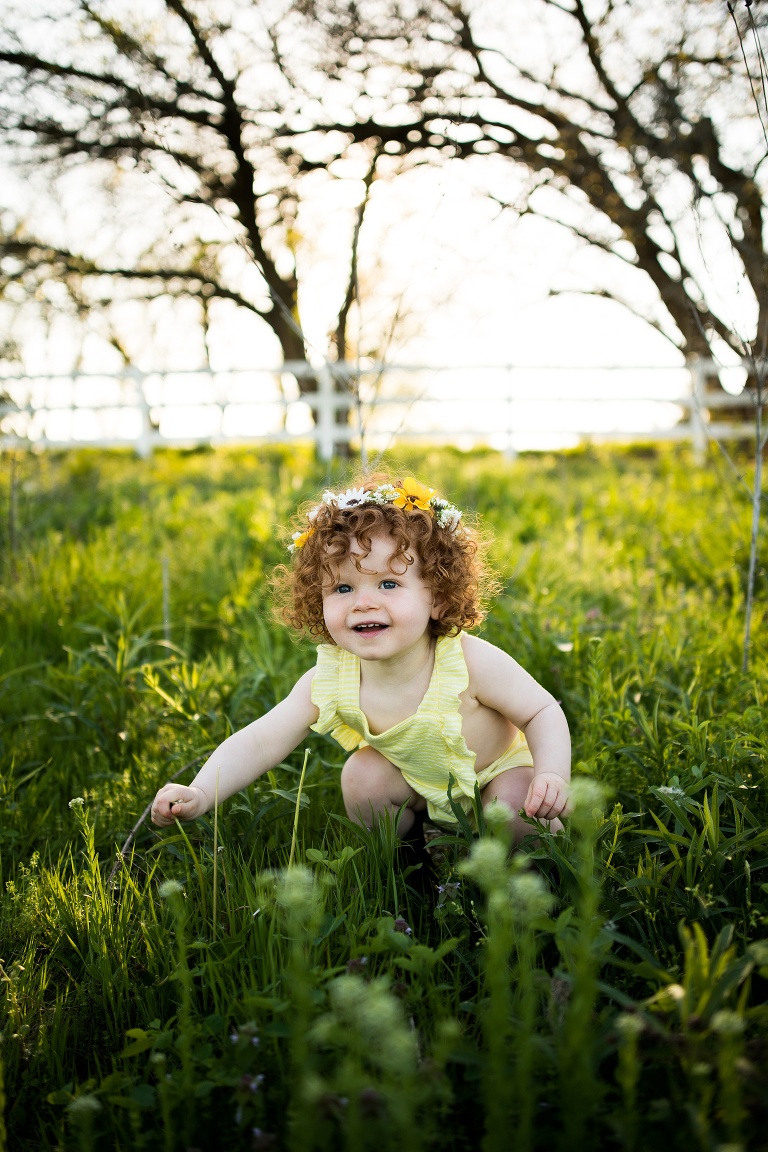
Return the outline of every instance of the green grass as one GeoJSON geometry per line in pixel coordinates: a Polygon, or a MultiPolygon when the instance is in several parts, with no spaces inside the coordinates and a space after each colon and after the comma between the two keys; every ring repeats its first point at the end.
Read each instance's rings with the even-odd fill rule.
{"type": "MultiPolygon", "coordinates": [[[[443,838],[434,883],[408,868],[390,826],[366,834],[343,818],[338,781],[343,752],[318,736],[212,817],[162,833],[142,823],[122,862],[117,853],[159,785],[175,774],[188,781],[197,762],[230,732],[274,705],[314,657],[272,621],[266,576],[284,556],[280,534],[297,503],[342,477],[292,449],[267,452],[160,453],[148,464],[114,452],[18,457],[15,532],[0,523],[0,978],[3,1006],[0,1058],[0,1149],[381,1149],[500,1150],[515,1149],[759,1149],[768,1119],[768,873],[766,545],[762,546],[750,673],[740,672],[749,505],[714,466],[697,467],[683,451],[594,451],[507,461],[491,453],[413,452],[406,465],[461,506],[479,510],[495,534],[493,553],[505,585],[484,630],[561,699],[573,731],[578,805],[566,831],[509,857],[500,827],[443,838]],[[294,867],[287,871],[304,756],[294,867]],[[163,566],[168,572],[168,618],[163,620],[163,566]]],[[[10,461],[0,457],[0,508],[9,508],[10,461]]]]}

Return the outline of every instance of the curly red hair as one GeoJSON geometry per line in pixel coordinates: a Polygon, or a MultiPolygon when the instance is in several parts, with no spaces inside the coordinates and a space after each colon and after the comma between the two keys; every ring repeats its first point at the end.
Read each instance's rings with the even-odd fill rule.
{"type": "MultiPolygon", "coordinates": [[[[452,635],[479,624],[486,615],[486,600],[496,589],[496,582],[486,567],[487,541],[475,526],[468,525],[464,516],[458,531],[440,527],[431,510],[398,507],[393,504],[365,504],[344,508],[322,503],[306,506],[296,527],[306,535],[303,545],[295,550],[292,564],[277,567],[272,582],[279,612],[286,623],[295,630],[333,643],[324,623],[322,588],[335,579],[335,567],[351,554],[352,541],[356,541],[363,554],[356,553],[354,562],[358,570],[370,550],[373,537],[389,534],[393,541],[392,567],[400,561],[410,564],[418,557],[423,579],[443,605],[440,618],[429,621],[432,636],[452,635]]],[[[385,483],[400,487],[401,482],[381,473],[358,480],[354,486],[370,492],[385,483]]]]}

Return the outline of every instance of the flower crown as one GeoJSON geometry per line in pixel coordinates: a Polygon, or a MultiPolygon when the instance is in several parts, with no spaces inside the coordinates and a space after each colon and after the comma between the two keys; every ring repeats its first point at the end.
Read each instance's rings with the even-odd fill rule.
{"type": "Polygon", "coordinates": [[[413,477],[406,477],[399,486],[388,483],[369,490],[362,488],[350,488],[346,492],[337,494],[329,490],[324,491],[320,503],[308,512],[310,526],[303,532],[295,532],[287,549],[291,552],[301,549],[314,531],[312,523],[323,506],[331,506],[342,510],[360,506],[392,504],[409,512],[417,508],[431,512],[440,527],[449,531],[456,531],[463,513],[452,504],[435,495],[435,490],[419,483],[413,477]]]}

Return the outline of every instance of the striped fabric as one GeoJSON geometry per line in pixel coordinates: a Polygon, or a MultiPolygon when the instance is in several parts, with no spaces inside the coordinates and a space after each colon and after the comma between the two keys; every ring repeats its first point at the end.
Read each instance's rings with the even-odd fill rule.
{"type": "Polygon", "coordinates": [[[399,768],[408,784],[426,800],[430,819],[442,824],[457,824],[456,818],[448,803],[447,792],[449,774],[456,778],[451,795],[471,817],[475,783],[482,787],[508,768],[532,765],[532,758],[523,734],[519,732],[504,754],[479,773],[475,772],[475,755],[468,750],[462,734],[458,698],[468,685],[468,674],[459,636],[437,638],[434,669],[429,687],[416,713],[381,734],[372,734],[359,704],[360,686],[360,662],[358,657],[336,646],[319,645],[317,666],[311,689],[312,700],[321,712],[312,729],[321,734],[329,733],[348,752],[369,744],[399,768]]]}

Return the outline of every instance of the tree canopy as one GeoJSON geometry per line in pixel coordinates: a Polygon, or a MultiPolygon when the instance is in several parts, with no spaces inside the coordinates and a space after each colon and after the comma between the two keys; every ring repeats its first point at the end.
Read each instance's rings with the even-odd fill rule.
{"type": "Polygon", "coordinates": [[[402,92],[402,116],[360,117],[348,130],[354,139],[364,140],[374,133],[408,151],[419,149],[488,165],[489,188],[500,204],[521,215],[533,213],[563,224],[585,243],[640,275],[623,282],[631,288],[614,288],[610,262],[605,263],[605,280],[577,287],[622,301],[689,354],[707,354],[715,337],[741,352],[745,341],[767,338],[768,302],[765,241],[766,173],[765,65],[758,28],[747,4],[726,5],[716,0],[649,0],[641,5],[632,0],[509,0],[502,6],[486,0],[421,0],[416,4],[370,0],[305,0],[300,7],[327,31],[327,68],[341,81],[365,91],[365,80],[388,73],[389,88],[402,92]]]}
{"type": "Polygon", "coordinates": [[[0,292],[37,291],[42,282],[67,282],[80,307],[94,307],[121,283],[141,296],[170,294],[228,300],[260,317],[275,334],[287,359],[302,359],[307,349],[299,312],[298,215],[304,188],[349,164],[359,183],[357,202],[346,208],[348,223],[334,330],[338,357],[348,355],[347,317],[356,295],[359,224],[372,181],[403,163],[472,163],[499,210],[555,220],[605,260],[584,279],[555,284],[553,291],[584,291],[619,300],[689,354],[707,353],[714,338],[737,350],[766,332],[766,132],[759,113],[759,29],[748,27],[749,8],[713,0],[646,0],[506,0],[265,0],[153,0],[132,10],[96,0],[59,0],[56,10],[40,13],[15,0],[0,35],[0,110],[5,161],[30,172],[87,170],[95,187],[126,204],[134,194],[144,224],[149,199],[166,198],[149,235],[138,230],[78,215],[72,243],[32,219],[7,216],[0,251],[0,292]]]}
{"type": "Polygon", "coordinates": [[[308,349],[299,309],[299,206],[309,181],[346,182],[356,186],[334,210],[347,224],[337,229],[336,276],[330,287],[337,301],[332,327],[339,357],[347,353],[346,321],[357,290],[357,238],[370,187],[385,154],[377,139],[360,143],[316,129],[316,109],[324,100],[327,86],[313,48],[310,19],[284,4],[196,3],[185,0],[160,0],[130,9],[93,0],[60,0],[53,12],[12,3],[0,36],[0,116],[4,162],[29,180],[28,212],[6,203],[0,246],[0,289],[7,301],[42,298],[64,284],[79,310],[95,309],[119,300],[190,297],[206,308],[212,300],[226,301],[258,317],[272,330],[286,360],[304,361],[308,349]],[[330,167],[336,159],[347,163],[339,177],[330,167]],[[67,204],[68,180],[78,203],[67,204]]]}

